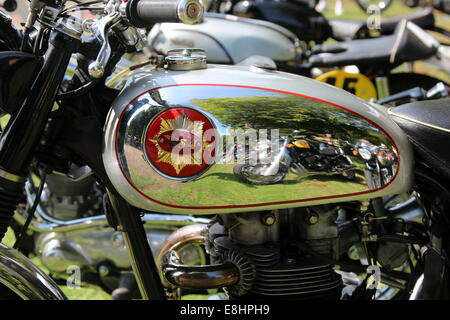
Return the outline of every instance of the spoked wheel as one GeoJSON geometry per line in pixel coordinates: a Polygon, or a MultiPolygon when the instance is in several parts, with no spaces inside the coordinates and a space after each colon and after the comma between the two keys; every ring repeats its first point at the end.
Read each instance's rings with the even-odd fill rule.
{"type": "Polygon", "coordinates": [[[288,167],[284,164],[280,164],[277,172],[273,175],[265,175],[264,173],[270,166],[270,164],[259,164],[255,165],[243,164],[238,164],[233,168],[233,172],[236,177],[240,180],[247,183],[254,185],[266,185],[278,183],[282,181],[286,175],[288,171],[288,167]]]}
{"type": "Polygon", "coordinates": [[[391,5],[392,1],[393,0],[356,0],[356,1],[358,5],[364,12],[368,13],[368,11],[367,11],[369,8],[374,6],[376,8],[380,10],[380,12],[381,12],[385,10],[391,5]]]}

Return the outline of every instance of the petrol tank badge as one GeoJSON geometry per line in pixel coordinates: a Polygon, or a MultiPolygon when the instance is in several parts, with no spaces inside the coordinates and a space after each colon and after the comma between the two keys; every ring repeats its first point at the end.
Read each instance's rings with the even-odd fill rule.
{"type": "Polygon", "coordinates": [[[214,134],[204,134],[214,128],[205,115],[193,109],[182,107],[178,107],[169,109],[159,114],[149,125],[145,134],[145,152],[147,160],[161,175],[172,179],[189,180],[201,174],[209,165],[209,161],[214,155],[214,134]]]}

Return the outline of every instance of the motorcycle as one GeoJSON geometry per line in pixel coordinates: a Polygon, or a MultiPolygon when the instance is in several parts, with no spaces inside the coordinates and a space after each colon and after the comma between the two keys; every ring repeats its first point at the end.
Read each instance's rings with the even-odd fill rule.
{"type": "MultiPolygon", "coordinates": [[[[174,23],[156,24],[148,34],[149,51],[164,55],[170,50],[181,46],[191,48],[203,48],[207,52],[210,63],[218,63],[248,65],[267,65],[282,71],[308,76],[346,90],[366,100],[374,98],[380,99],[416,86],[420,86],[427,90],[442,80],[426,75],[414,73],[392,73],[391,71],[402,64],[420,60],[431,59],[443,70],[448,70],[448,58],[443,46],[411,21],[405,21],[388,24],[396,26],[394,34],[374,38],[345,41],[334,44],[318,44],[309,49],[305,42],[308,38],[298,38],[296,34],[278,25],[264,21],[220,14],[207,13],[203,23],[196,25],[182,25],[174,23]],[[345,70],[350,65],[358,72],[345,70]],[[240,30],[239,34],[234,32],[235,28],[240,30]]],[[[281,18],[275,21],[280,24],[281,18]]]]}
{"type": "Polygon", "coordinates": [[[407,15],[381,19],[378,26],[373,25],[367,20],[326,19],[321,13],[316,10],[312,4],[307,1],[284,0],[282,1],[266,0],[240,1],[224,2],[231,4],[223,6],[223,1],[211,1],[208,6],[208,11],[229,14],[247,18],[251,18],[271,22],[284,27],[292,32],[299,38],[307,43],[312,41],[316,44],[320,44],[330,38],[339,41],[343,41],[367,38],[382,35],[389,35],[393,33],[396,27],[403,19],[414,23],[423,29],[437,32],[448,36],[448,32],[436,25],[435,20],[434,11],[432,7],[427,7],[420,11],[407,15]]]}
{"type": "Polygon", "coordinates": [[[298,137],[291,142],[284,143],[275,159],[266,162],[262,159],[270,157],[269,146],[267,143],[262,146],[258,145],[258,156],[262,160],[255,164],[250,163],[252,158],[256,158],[253,154],[246,155],[244,163],[236,165],[233,169],[233,173],[241,180],[246,183],[257,185],[265,185],[278,183],[284,180],[290,171],[299,179],[309,176],[319,176],[323,174],[343,175],[347,179],[351,181],[355,179],[355,167],[350,159],[345,153],[338,140],[329,138],[325,136],[308,138],[304,137],[298,137]]]}
{"type": "Polygon", "coordinates": [[[371,189],[376,189],[385,184],[389,183],[393,176],[393,172],[395,172],[395,168],[392,167],[395,163],[395,154],[388,150],[385,145],[376,146],[365,140],[357,141],[354,152],[362,157],[366,161],[365,170],[366,179],[371,189]]]}
{"type": "MultiPolygon", "coordinates": [[[[369,299],[375,294],[399,298],[448,298],[448,192],[446,188],[450,175],[442,145],[446,140],[445,114],[449,105],[448,99],[411,103],[390,110],[314,80],[276,71],[270,68],[206,64],[206,56],[199,51],[187,49],[173,51],[156,66],[133,70],[122,90],[115,90],[104,85],[121,55],[141,49],[138,28],[165,21],[199,22],[202,17],[202,7],[197,0],[170,1],[132,0],[126,2],[109,0],[101,16],[85,24],[69,18],[73,8],[62,8],[60,2],[32,2],[20,51],[0,51],[0,105],[11,117],[0,138],[0,230],[3,236],[27,188],[26,183],[31,173],[38,175],[33,201],[18,238],[20,242],[43,197],[47,176],[51,193],[52,173],[59,173],[76,180],[94,178],[98,187],[106,193],[104,209],[107,224],[122,233],[141,297],[155,300],[177,297],[178,289],[200,290],[224,288],[231,299],[369,299]],[[234,163],[220,162],[227,153],[222,147],[236,141],[279,141],[280,137],[295,136],[298,131],[317,138],[326,131],[340,141],[366,140],[398,154],[392,180],[378,189],[371,189],[362,174],[356,181],[344,181],[333,175],[323,175],[319,183],[313,178],[259,186],[243,184],[233,174],[234,163]],[[215,215],[207,224],[192,224],[178,229],[167,237],[154,259],[141,215],[152,212],[170,215],[215,215]],[[183,260],[183,249],[192,245],[203,245],[207,254],[206,263],[192,265],[183,260]],[[386,210],[380,203],[382,196],[409,193],[409,203],[386,210]],[[69,84],[60,88],[72,53],[77,53],[77,68],[69,84]],[[379,279],[385,286],[378,290],[367,284],[370,280],[368,268],[379,270],[379,279]],[[362,274],[366,280],[357,282],[352,273],[362,274]],[[41,28],[34,33],[35,21],[41,28]]],[[[65,299],[64,295],[53,280],[16,250],[0,245],[0,280],[2,297],[29,299],[65,299]]],[[[361,168],[365,162],[359,157],[349,154],[352,163],[361,168]]]]}

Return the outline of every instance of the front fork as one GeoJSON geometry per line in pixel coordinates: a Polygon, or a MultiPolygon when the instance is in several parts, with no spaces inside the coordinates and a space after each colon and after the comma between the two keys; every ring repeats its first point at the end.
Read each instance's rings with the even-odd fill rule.
{"type": "MultiPolygon", "coordinates": [[[[46,53],[43,65],[27,96],[23,101],[17,112],[12,116],[0,139],[0,240],[2,239],[10,223],[15,210],[23,197],[25,182],[28,175],[28,171],[50,115],[51,110],[71,57],[72,53],[76,52],[80,41],[55,31],[51,34],[49,48],[46,53]]],[[[112,205],[124,233],[130,255],[131,263],[143,298],[161,300],[165,298],[164,292],[145,233],[144,226],[135,209],[128,204],[113,189],[109,193],[112,205]]]]}
{"type": "Polygon", "coordinates": [[[46,54],[43,66],[18,110],[11,118],[0,139],[0,240],[3,238],[15,210],[23,195],[26,178],[28,174],[28,169],[33,159],[34,154],[48,120],[57,92],[72,54],[76,51],[79,41],[58,32],[54,32],[51,37],[49,49],[46,54]]]}

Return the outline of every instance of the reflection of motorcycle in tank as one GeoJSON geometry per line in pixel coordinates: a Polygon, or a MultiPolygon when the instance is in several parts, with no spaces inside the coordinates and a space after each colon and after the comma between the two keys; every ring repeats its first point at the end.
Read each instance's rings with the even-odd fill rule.
{"type": "MultiPolygon", "coordinates": [[[[346,155],[341,146],[334,144],[339,140],[319,137],[314,137],[311,139],[297,139],[291,142],[285,141],[279,152],[272,161],[260,161],[255,164],[250,163],[248,160],[251,156],[245,157],[245,163],[236,165],[233,169],[233,173],[243,181],[255,185],[263,185],[274,184],[282,181],[290,171],[300,178],[311,175],[328,174],[341,174],[349,180],[354,180],[355,176],[355,167],[350,158],[346,155]]],[[[269,157],[270,152],[258,145],[259,149],[259,161],[262,153],[269,157]]]]}
{"type": "Polygon", "coordinates": [[[356,142],[354,154],[359,155],[365,160],[365,177],[368,183],[369,189],[377,189],[389,183],[392,179],[394,170],[393,165],[396,157],[394,153],[388,150],[384,144],[377,146],[365,140],[356,142]]]}
{"type": "Polygon", "coordinates": [[[265,185],[274,184],[282,181],[285,177],[289,170],[289,168],[293,161],[287,151],[287,144],[283,140],[281,148],[272,161],[270,155],[275,154],[271,148],[270,141],[266,142],[260,142],[256,145],[252,147],[243,149],[244,153],[237,153],[236,155],[237,165],[233,167],[233,171],[234,175],[244,182],[256,185],[265,185]],[[243,159],[243,161],[238,160],[243,159]]]}

